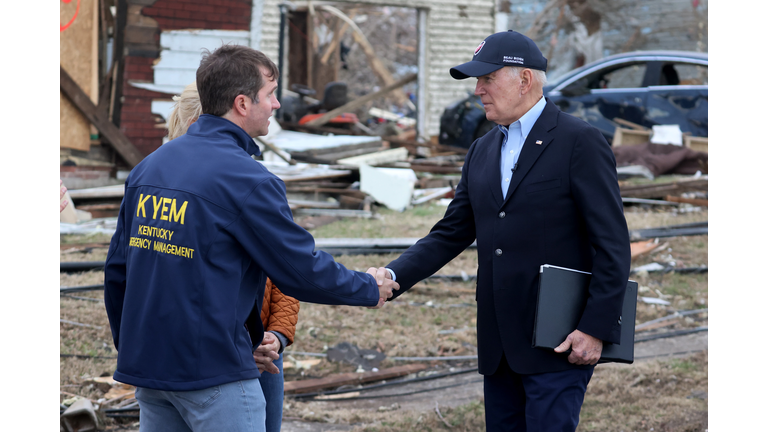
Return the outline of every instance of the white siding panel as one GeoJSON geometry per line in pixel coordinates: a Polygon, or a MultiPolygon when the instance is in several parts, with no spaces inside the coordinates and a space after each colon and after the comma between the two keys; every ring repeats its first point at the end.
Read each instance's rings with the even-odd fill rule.
{"type": "Polygon", "coordinates": [[[196,81],[196,73],[197,67],[193,68],[177,68],[173,69],[169,68],[165,69],[154,69],[154,84],[158,86],[170,86],[174,88],[179,86],[180,82],[186,85],[196,81]]]}
{"type": "Polygon", "coordinates": [[[162,50],[202,52],[203,47],[212,51],[226,43],[233,43],[248,46],[250,42],[250,32],[246,31],[210,30],[174,30],[172,31],[163,31],[160,38],[160,45],[162,50]]]}

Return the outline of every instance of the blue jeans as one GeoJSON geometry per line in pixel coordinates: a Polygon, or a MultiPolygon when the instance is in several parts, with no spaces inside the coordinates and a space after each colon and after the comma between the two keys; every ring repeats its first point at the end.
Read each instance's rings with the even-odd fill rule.
{"type": "Polygon", "coordinates": [[[266,432],[279,432],[281,428],[283,402],[284,396],[283,358],[283,354],[279,354],[279,359],[273,361],[280,371],[278,374],[272,374],[264,371],[259,379],[266,402],[266,432]]]}
{"type": "Polygon", "coordinates": [[[202,432],[217,431],[240,432],[263,432],[265,427],[265,401],[258,379],[233,382],[195,391],[165,391],[136,387],[135,396],[140,406],[140,432],[202,432]]]}

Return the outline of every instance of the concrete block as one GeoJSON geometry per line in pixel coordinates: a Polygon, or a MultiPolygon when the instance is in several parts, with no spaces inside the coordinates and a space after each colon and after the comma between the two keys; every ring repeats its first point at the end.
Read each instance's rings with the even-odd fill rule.
{"type": "Polygon", "coordinates": [[[75,402],[60,416],[61,424],[67,432],[87,432],[100,430],[102,426],[91,401],[87,399],[80,399],[75,402]]]}

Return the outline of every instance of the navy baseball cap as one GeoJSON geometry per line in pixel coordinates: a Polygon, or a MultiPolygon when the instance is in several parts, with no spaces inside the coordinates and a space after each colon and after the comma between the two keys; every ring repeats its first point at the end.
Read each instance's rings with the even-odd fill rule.
{"type": "Polygon", "coordinates": [[[547,61],[535,43],[528,37],[512,30],[496,33],[487,37],[475,50],[473,60],[450,69],[450,73],[453,78],[459,80],[474,77],[484,76],[505,66],[514,66],[546,71],[547,61]]]}

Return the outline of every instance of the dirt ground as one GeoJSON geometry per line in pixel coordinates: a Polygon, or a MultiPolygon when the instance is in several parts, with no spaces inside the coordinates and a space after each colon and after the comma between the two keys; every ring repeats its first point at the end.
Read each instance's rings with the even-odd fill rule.
{"type": "MultiPolygon", "coordinates": [[[[476,354],[474,282],[421,282],[406,295],[381,310],[301,303],[295,344],[286,350],[286,361],[293,362],[311,358],[298,353],[321,353],[341,342],[349,342],[361,348],[379,350],[387,356],[380,368],[408,363],[389,359],[393,357],[467,356],[476,354]]],[[[636,362],[632,365],[598,365],[585,400],[579,431],[703,431],[707,429],[707,331],[636,343],[636,362]]],[[[287,398],[284,407],[284,431],[357,431],[449,430],[484,431],[481,376],[472,372],[439,379],[360,392],[366,399],[324,401],[287,398]]],[[[74,395],[98,401],[104,398],[104,391],[87,383],[88,378],[111,375],[115,367],[115,354],[100,292],[92,291],[61,297],[60,317],[63,321],[60,330],[60,384],[62,402],[74,395]],[[86,359],[67,355],[86,355],[86,359]]],[[[694,330],[707,326],[708,274],[640,273],[632,276],[640,284],[640,297],[668,301],[668,306],[638,302],[637,324],[665,317],[676,311],[692,311],[696,313],[670,321],[671,325],[636,334],[638,338],[675,331],[694,330]]],[[[342,220],[310,231],[317,237],[364,237],[420,237],[441,216],[445,209],[434,205],[398,213],[380,209],[376,220],[342,220]]],[[[657,250],[632,262],[633,267],[653,262],[674,263],[678,267],[707,266],[707,235],[659,239],[657,250]]],[[[632,206],[625,211],[630,230],[707,220],[707,211],[672,212],[632,206]]],[[[106,258],[105,237],[62,236],[61,261],[100,261],[106,258]]],[[[357,369],[354,365],[331,362],[325,359],[308,369],[286,367],[286,380],[316,378],[357,369]]],[[[348,268],[360,270],[389,263],[397,254],[359,256],[347,255],[336,258],[348,268]]],[[[441,270],[440,274],[476,273],[476,252],[468,250],[441,270]]],[[[92,271],[75,274],[61,274],[60,286],[78,286],[103,283],[103,271],[92,271]]],[[[476,367],[472,362],[432,361],[427,373],[476,367]]],[[[135,419],[107,420],[108,429],[138,430],[135,419]]]]}

